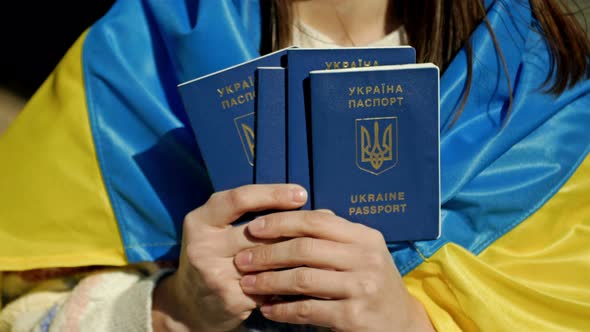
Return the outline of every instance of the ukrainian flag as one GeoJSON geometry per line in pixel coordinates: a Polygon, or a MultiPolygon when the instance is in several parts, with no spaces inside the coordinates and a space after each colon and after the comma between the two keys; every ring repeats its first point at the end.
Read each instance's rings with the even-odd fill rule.
{"type": "MultiPolygon", "coordinates": [[[[109,12],[81,36],[10,128],[0,138],[0,269],[9,270],[88,265],[116,265],[173,258],[178,256],[181,224],[185,214],[204,202],[212,190],[176,89],[178,83],[257,57],[261,24],[258,0],[147,1],[129,0],[117,2],[109,12]]],[[[441,78],[441,145],[442,235],[438,240],[391,247],[392,255],[411,292],[423,302],[436,327],[442,331],[509,331],[590,330],[590,158],[590,80],[582,82],[558,96],[543,93],[541,86],[549,72],[549,52],[527,3],[515,0],[486,1],[489,19],[504,57],[507,71],[484,23],[470,37],[474,51],[472,92],[457,124],[448,126],[465,90],[467,61],[465,52],[461,50],[441,78]]]]}

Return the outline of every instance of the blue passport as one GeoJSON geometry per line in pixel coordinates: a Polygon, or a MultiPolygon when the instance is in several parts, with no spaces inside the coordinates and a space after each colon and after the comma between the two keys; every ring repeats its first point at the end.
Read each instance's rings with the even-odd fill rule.
{"type": "MultiPolygon", "coordinates": [[[[309,72],[313,70],[334,70],[346,68],[354,68],[371,66],[415,63],[415,49],[408,46],[398,47],[372,47],[350,48],[315,49],[296,48],[288,50],[287,85],[287,179],[289,183],[298,183],[307,189],[309,193],[313,193],[312,186],[312,179],[309,150],[310,138],[308,134],[309,112],[309,72]]],[[[301,208],[306,209],[312,208],[311,200],[301,208]]]]}
{"type": "Polygon", "coordinates": [[[311,71],[311,126],[314,190],[313,195],[314,207],[330,209],[340,216],[354,222],[358,222],[381,231],[387,242],[407,241],[436,239],[440,233],[440,176],[439,153],[439,68],[432,64],[415,64],[342,70],[311,71]]]}
{"type": "Polygon", "coordinates": [[[286,109],[285,97],[286,93],[285,78],[285,69],[278,67],[259,67],[257,71],[256,83],[257,87],[256,112],[256,127],[255,131],[256,141],[255,178],[255,183],[261,184],[280,183],[286,183],[286,135],[285,131],[286,115],[285,107],[286,109]]]}
{"type": "Polygon", "coordinates": [[[255,110],[256,90],[255,75],[258,67],[279,67],[285,64],[286,58],[286,48],[275,52],[181,84],[178,87],[181,97],[215,192],[254,183],[255,137],[255,110]]]}

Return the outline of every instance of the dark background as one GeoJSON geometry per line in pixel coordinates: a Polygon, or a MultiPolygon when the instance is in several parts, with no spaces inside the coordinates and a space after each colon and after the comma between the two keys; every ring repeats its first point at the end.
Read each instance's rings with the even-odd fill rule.
{"type": "Polygon", "coordinates": [[[58,0],[48,1],[18,1],[4,1],[0,6],[0,88],[11,91],[18,96],[28,99],[50,73],[68,49],[87,28],[108,11],[114,1],[96,0],[62,1],[58,0]]]}
{"type": "MultiPolygon", "coordinates": [[[[0,5],[0,90],[10,91],[17,97],[27,100],[41,84],[81,33],[107,12],[115,0],[43,1],[32,1],[18,0],[16,1],[3,1],[0,5]]],[[[577,0],[578,4],[586,14],[586,18],[590,20],[590,0],[577,0]]]]}

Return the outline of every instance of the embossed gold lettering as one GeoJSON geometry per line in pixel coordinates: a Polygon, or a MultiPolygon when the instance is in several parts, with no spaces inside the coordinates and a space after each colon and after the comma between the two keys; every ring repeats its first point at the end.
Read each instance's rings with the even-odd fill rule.
{"type": "Polygon", "coordinates": [[[405,213],[407,208],[407,204],[392,204],[376,205],[354,206],[349,207],[348,210],[349,216],[367,215],[388,214],[401,214],[405,213]]]}
{"type": "Polygon", "coordinates": [[[230,108],[255,100],[254,79],[252,75],[251,75],[244,79],[225,86],[222,88],[217,88],[218,97],[227,99],[222,100],[221,103],[222,110],[230,109],[230,108]],[[244,91],[241,95],[231,97],[230,95],[235,94],[244,91]]]}
{"type": "Polygon", "coordinates": [[[253,101],[255,100],[256,92],[254,91],[250,91],[252,92],[248,92],[245,94],[246,102],[253,101]]]}

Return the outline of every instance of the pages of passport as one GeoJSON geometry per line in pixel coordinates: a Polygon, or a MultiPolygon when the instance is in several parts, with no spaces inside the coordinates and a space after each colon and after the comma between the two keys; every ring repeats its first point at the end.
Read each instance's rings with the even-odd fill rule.
{"type": "Polygon", "coordinates": [[[214,189],[220,191],[254,183],[255,137],[255,99],[256,93],[255,74],[258,67],[279,67],[285,64],[286,48],[272,53],[202,77],[180,84],[178,88],[193,131],[214,189]]]}
{"type": "Polygon", "coordinates": [[[313,168],[314,208],[330,209],[340,216],[354,222],[358,222],[381,231],[388,243],[402,241],[429,240],[437,238],[440,233],[439,89],[439,68],[432,64],[405,65],[372,67],[360,69],[311,71],[311,127],[313,168]]]}
{"type": "MultiPolygon", "coordinates": [[[[313,70],[330,70],[371,66],[415,63],[415,49],[408,46],[401,46],[397,47],[375,47],[315,49],[296,48],[288,50],[287,85],[287,177],[288,183],[298,183],[307,189],[311,196],[313,192],[312,174],[313,166],[309,164],[311,160],[308,147],[311,138],[308,134],[309,112],[310,105],[309,94],[309,72],[313,70]]],[[[311,198],[301,209],[312,209],[312,203],[311,198]]]]}
{"type": "Polygon", "coordinates": [[[259,67],[257,71],[256,126],[255,132],[256,138],[255,182],[259,184],[282,183],[286,183],[286,130],[285,126],[286,120],[286,102],[285,69],[278,67],[259,67]]]}

